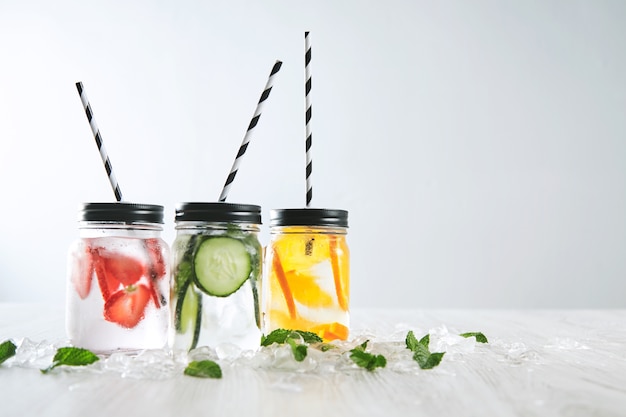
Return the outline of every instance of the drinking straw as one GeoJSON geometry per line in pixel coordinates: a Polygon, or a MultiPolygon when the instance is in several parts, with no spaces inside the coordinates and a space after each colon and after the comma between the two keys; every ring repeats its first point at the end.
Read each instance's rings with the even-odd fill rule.
{"type": "Polygon", "coordinates": [[[107,153],[98,127],[95,121],[91,107],[84,90],[82,82],[77,82],[76,85],[82,103],[99,151],[112,188],[114,192],[116,199],[118,202],[122,200],[122,194],[114,173],[112,167],[110,160],[107,153]]]}
{"type": "Polygon", "coordinates": [[[311,56],[311,48],[309,36],[309,32],[305,31],[305,101],[306,111],[305,115],[306,127],[306,143],[305,147],[306,153],[306,207],[310,207],[313,192],[312,191],[311,177],[312,169],[312,158],[311,154],[312,138],[311,126],[312,110],[310,94],[312,84],[310,68],[311,56]]]}
{"type": "MultiPolygon", "coordinates": [[[[122,201],[122,194],[107,153],[98,127],[95,120],[91,106],[87,98],[82,82],[76,82],[76,86],[81,100],[89,123],[93,134],[110,183],[115,195],[117,202],[122,201]]],[[[108,299],[110,294],[106,283],[101,282],[106,275],[101,263],[97,263],[96,272],[104,298],[108,299]]],[[[150,281],[150,288],[151,296],[157,308],[165,304],[160,301],[158,292],[155,286],[155,274],[152,267],[150,273],[152,279],[150,281]]],[[[152,244],[144,240],[143,245],[149,257],[150,255],[150,249],[147,244],[152,244]]]]}
{"type": "Polygon", "coordinates": [[[282,65],[281,61],[277,60],[272,68],[264,90],[260,98],[241,145],[238,152],[219,198],[219,202],[224,202],[226,199],[232,183],[238,171],[241,160],[247,149],[250,139],[251,133],[258,123],[264,103],[268,98],[272,89],[275,77],[282,65]]]}

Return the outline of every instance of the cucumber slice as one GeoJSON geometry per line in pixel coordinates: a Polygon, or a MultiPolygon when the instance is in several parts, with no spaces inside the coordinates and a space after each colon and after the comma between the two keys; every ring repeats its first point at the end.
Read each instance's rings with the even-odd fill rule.
{"type": "Polygon", "coordinates": [[[201,316],[201,294],[200,294],[194,290],[193,285],[186,285],[182,291],[179,294],[176,307],[175,316],[175,327],[177,332],[183,334],[193,331],[193,336],[191,344],[189,348],[190,350],[195,348],[197,344],[200,332],[201,316]]]}
{"type": "Polygon", "coordinates": [[[227,237],[213,237],[205,240],[200,244],[194,258],[195,283],[199,289],[210,295],[224,297],[236,292],[249,277],[252,269],[250,256],[245,246],[240,240],[227,237]]]}

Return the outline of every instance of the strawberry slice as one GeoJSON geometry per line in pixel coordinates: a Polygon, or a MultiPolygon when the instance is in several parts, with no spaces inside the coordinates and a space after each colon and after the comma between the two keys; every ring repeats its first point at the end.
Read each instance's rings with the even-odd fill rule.
{"type": "Polygon", "coordinates": [[[104,249],[101,248],[95,248],[91,251],[93,259],[93,263],[98,283],[100,287],[101,293],[105,302],[109,299],[111,293],[116,291],[120,288],[120,284],[117,280],[109,281],[107,279],[109,276],[104,269],[104,265],[100,257],[100,251],[104,249]]]}
{"type": "Polygon", "coordinates": [[[149,258],[150,281],[152,298],[157,308],[165,305],[166,301],[164,297],[159,297],[158,290],[157,281],[166,276],[166,264],[163,255],[163,248],[160,243],[159,239],[152,238],[144,241],[145,246],[147,250],[149,258]]]}
{"type": "Polygon", "coordinates": [[[123,289],[112,294],[105,304],[104,309],[104,318],[108,321],[116,323],[125,328],[133,328],[144,318],[146,306],[150,299],[150,289],[144,285],[130,285],[123,289]]]}
{"type": "Polygon", "coordinates": [[[107,301],[110,295],[120,290],[121,287],[127,287],[138,282],[146,272],[146,267],[142,262],[134,258],[119,253],[106,251],[104,248],[95,248],[92,252],[94,255],[96,273],[104,300],[107,301]]]}
{"type": "Polygon", "coordinates": [[[166,264],[163,256],[162,247],[160,244],[159,239],[153,239],[155,238],[145,240],[145,245],[147,249],[150,260],[150,274],[153,279],[158,279],[163,278],[166,274],[166,264]]]}
{"type": "Polygon", "coordinates": [[[70,279],[77,293],[81,299],[85,299],[90,293],[93,271],[93,259],[90,247],[85,242],[81,242],[75,251],[71,255],[71,271],[70,279]]]}

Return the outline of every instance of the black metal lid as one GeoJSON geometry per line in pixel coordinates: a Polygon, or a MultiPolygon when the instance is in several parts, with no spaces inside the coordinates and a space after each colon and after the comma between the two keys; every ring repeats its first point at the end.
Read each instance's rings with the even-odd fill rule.
{"type": "Polygon", "coordinates": [[[194,221],[213,222],[242,223],[261,224],[261,207],[257,205],[228,203],[222,202],[185,202],[178,205],[176,209],[175,221],[194,221]]]}
{"type": "Polygon", "coordinates": [[[115,202],[111,203],[83,203],[79,212],[79,221],[107,222],[144,223],[156,223],[163,224],[164,212],[164,207],[160,205],[129,203],[123,202],[115,202]]]}
{"type": "Polygon", "coordinates": [[[342,227],[348,227],[348,211],[339,209],[325,209],[303,208],[301,209],[280,209],[270,210],[270,227],[279,226],[319,226],[342,227]]]}

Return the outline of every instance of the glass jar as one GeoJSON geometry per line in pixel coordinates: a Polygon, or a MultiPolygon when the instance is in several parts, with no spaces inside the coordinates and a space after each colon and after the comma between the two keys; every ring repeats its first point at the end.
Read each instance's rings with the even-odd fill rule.
{"type": "Polygon", "coordinates": [[[262,282],[263,330],[264,335],[278,328],[315,332],[326,341],[338,339],[347,340],[349,332],[349,251],[346,240],[348,221],[348,212],[344,210],[306,208],[308,209],[283,209],[270,211],[270,241],[266,249],[265,266],[266,273],[262,282]]]}
{"type": "Polygon", "coordinates": [[[161,238],[163,219],[163,206],[117,202],[113,203],[86,203],[82,205],[79,218],[79,237],[70,247],[68,255],[68,274],[66,312],[66,329],[72,345],[103,353],[121,350],[128,351],[164,348],[167,344],[169,317],[168,299],[169,291],[169,247],[161,238]]]}
{"type": "Polygon", "coordinates": [[[260,344],[260,326],[258,284],[262,270],[262,248],[258,239],[261,221],[261,207],[256,205],[224,203],[194,203],[186,202],[176,208],[176,238],[172,246],[172,263],[171,294],[172,324],[170,334],[170,346],[174,349],[190,350],[202,346],[216,347],[222,344],[233,344],[242,349],[257,349],[260,344]]]}

